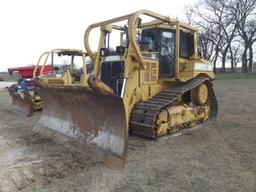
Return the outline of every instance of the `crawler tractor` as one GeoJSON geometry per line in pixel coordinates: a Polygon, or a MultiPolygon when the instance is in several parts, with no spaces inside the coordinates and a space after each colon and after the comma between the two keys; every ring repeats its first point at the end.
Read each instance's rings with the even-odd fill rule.
{"type": "Polygon", "coordinates": [[[9,88],[9,92],[12,98],[12,109],[17,112],[28,117],[32,115],[34,111],[43,109],[43,104],[42,100],[34,88],[34,79],[40,76],[46,75],[48,78],[57,74],[60,75],[67,69],[65,68],[70,68],[72,71],[76,79],[79,79],[80,77],[79,69],[75,71],[74,60],[75,56],[79,56],[81,60],[75,62],[85,63],[84,57],[87,54],[80,50],[70,49],[53,49],[52,51],[48,51],[42,54],[39,58],[37,65],[33,68],[33,72],[27,70],[27,73],[23,72],[28,76],[29,74],[32,78],[31,84],[33,84],[33,88],[31,89],[27,86],[22,87],[22,83],[13,86],[9,88]],[[60,65],[60,62],[63,62],[63,57],[64,59],[65,65],[60,65]],[[47,65],[46,63],[51,63],[47,65]]]}
{"type": "Polygon", "coordinates": [[[134,13],[90,25],[85,32],[84,39],[85,48],[94,65],[92,74],[84,72],[80,82],[67,82],[67,76],[63,75],[62,79],[45,77],[41,78],[38,84],[38,92],[44,102],[44,107],[42,116],[34,130],[48,137],[52,138],[57,142],[76,150],[86,153],[96,160],[101,161],[113,168],[122,168],[126,156],[129,133],[152,139],[154,139],[186,129],[206,122],[210,122],[216,118],[217,110],[217,101],[212,86],[214,74],[210,63],[200,58],[197,52],[197,29],[191,26],[182,23],[177,20],[146,10],[142,10],[134,13]],[[97,51],[93,52],[89,44],[90,34],[95,29],[101,30],[97,51]],[[113,46],[117,39],[121,39],[117,45],[113,46]],[[118,37],[113,36],[118,33],[118,37]]]}

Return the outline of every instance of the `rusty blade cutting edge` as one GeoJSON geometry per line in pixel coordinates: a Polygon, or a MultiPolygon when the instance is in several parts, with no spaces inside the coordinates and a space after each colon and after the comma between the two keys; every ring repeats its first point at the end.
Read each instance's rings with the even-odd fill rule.
{"type": "Polygon", "coordinates": [[[43,100],[44,104],[43,112],[41,118],[36,126],[35,125],[34,131],[38,132],[48,137],[52,138],[57,142],[76,150],[81,151],[89,155],[94,159],[101,161],[112,167],[122,168],[126,153],[128,132],[126,126],[125,111],[122,98],[113,94],[109,93],[104,94],[96,92],[87,87],[66,87],[48,87],[38,88],[37,92],[43,100]]]}

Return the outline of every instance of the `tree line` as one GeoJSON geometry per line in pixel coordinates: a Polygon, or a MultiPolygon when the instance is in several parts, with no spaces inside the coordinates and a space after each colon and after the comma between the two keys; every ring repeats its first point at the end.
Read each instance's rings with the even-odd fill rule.
{"type": "Polygon", "coordinates": [[[238,63],[242,63],[242,72],[252,72],[254,59],[254,52],[253,47],[256,41],[256,0],[199,0],[195,5],[186,7],[186,22],[197,27],[199,31],[198,36],[198,45],[201,56],[213,63],[214,70],[216,71],[216,67],[217,63],[221,63],[221,72],[225,72],[228,62],[230,65],[232,73],[236,70],[238,63]]]}

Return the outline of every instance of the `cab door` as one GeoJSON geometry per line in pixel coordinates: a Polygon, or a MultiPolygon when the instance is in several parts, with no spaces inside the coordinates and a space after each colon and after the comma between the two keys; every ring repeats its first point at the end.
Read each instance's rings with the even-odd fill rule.
{"type": "Polygon", "coordinates": [[[171,78],[175,76],[175,33],[171,31],[162,31],[160,34],[160,44],[159,65],[159,77],[162,78],[171,78]]]}

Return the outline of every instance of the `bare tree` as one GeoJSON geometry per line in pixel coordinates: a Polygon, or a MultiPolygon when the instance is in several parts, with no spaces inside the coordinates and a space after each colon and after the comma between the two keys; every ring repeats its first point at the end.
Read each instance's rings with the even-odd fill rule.
{"type": "Polygon", "coordinates": [[[217,61],[221,61],[222,67],[222,72],[225,72],[226,64],[226,60],[230,61],[232,71],[233,73],[239,62],[242,62],[242,66],[243,72],[252,71],[254,51],[253,50],[253,45],[256,41],[256,0],[199,0],[197,4],[185,8],[187,20],[188,23],[196,26],[199,30],[198,40],[200,52],[204,58],[213,62],[215,70],[217,61]]]}
{"type": "Polygon", "coordinates": [[[242,55],[242,51],[240,41],[240,39],[236,38],[238,39],[234,41],[231,45],[229,51],[228,59],[230,59],[231,67],[231,72],[236,72],[237,65],[240,61],[241,62],[242,55]]]}
{"type": "Polygon", "coordinates": [[[219,57],[220,58],[219,54],[221,54],[222,71],[225,72],[226,63],[227,55],[231,47],[232,42],[236,34],[237,30],[236,24],[234,21],[234,15],[230,14],[229,5],[232,0],[201,0],[197,5],[193,6],[190,10],[190,12],[193,12],[198,18],[196,22],[194,22],[199,29],[199,30],[203,32],[199,35],[199,45],[202,49],[202,51],[207,59],[211,58],[212,62],[214,63],[214,67],[216,67],[216,63],[219,57]]]}
{"type": "Polygon", "coordinates": [[[219,45],[221,44],[221,40],[220,36],[216,33],[214,32],[218,31],[217,26],[212,23],[213,22],[208,22],[208,19],[200,19],[202,18],[197,15],[205,15],[199,11],[200,7],[198,5],[194,6],[186,6],[185,11],[186,18],[186,22],[197,27],[199,31],[198,34],[198,48],[201,55],[204,59],[209,60],[213,63],[214,67],[214,72],[216,69],[216,64],[219,54],[219,45]]]}
{"type": "Polygon", "coordinates": [[[242,68],[243,72],[252,71],[253,63],[253,45],[256,40],[256,0],[233,0],[231,4],[229,5],[230,7],[231,13],[234,15],[236,24],[237,25],[239,34],[243,41],[244,50],[242,56],[242,68]],[[249,51],[249,60],[247,54],[249,51]],[[248,63],[248,59],[249,61],[249,66],[248,63]]]}

